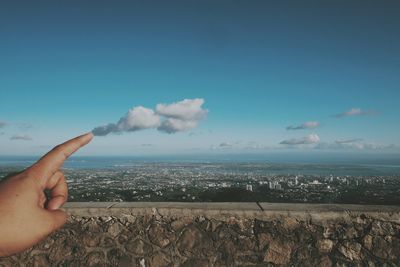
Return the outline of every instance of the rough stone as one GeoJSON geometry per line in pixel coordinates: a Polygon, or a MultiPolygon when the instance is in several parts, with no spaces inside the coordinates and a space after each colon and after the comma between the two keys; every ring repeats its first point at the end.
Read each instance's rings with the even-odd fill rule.
{"type": "Polygon", "coordinates": [[[237,240],[237,246],[241,248],[242,251],[254,251],[256,247],[256,242],[255,238],[251,237],[252,238],[245,236],[239,236],[239,238],[237,240]]]}
{"type": "Polygon", "coordinates": [[[56,242],[52,247],[50,250],[49,257],[49,259],[53,262],[59,262],[63,260],[72,256],[73,252],[73,248],[70,246],[65,242],[61,242],[61,239],[60,242],[56,242]]]}
{"type": "Polygon", "coordinates": [[[342,245],[340,245],[338,250],[347,258],[352,261],[359,261],[361,260],[361,256],[360,254],[362,246],[358,243],[353,241],[346,241],[348,240],[344,241],[342,245]]]}
{"type": "Polygon", "coordinates": [[[324,230],[323,234],[324,238],[329,239],[337,239],[336,230],[335,225],[329,224],[331,225],[326,226],[324,229],[324,230]]]}
{"type": "Polygon", "coordinates": [[[248,215],[238,216],[190,216],[186,213],[182,216],[157,216],[145,213],[141,215],[124,214],[120,216],[84,217],[77,216],[71,217],[66,225],[39,244],[24,252],[10,257],[0,258],[0,266],[138,266],[142,267],[163,266],[173,267],[188,266],[308,266],[372,266],[397,266],[400,258],[400,225],[397,220],[386,220],[386,213],[379,217],[360,214],[346,213],[345,218],[324,219],[315,221],[299,217],[281,215],[277,217],[255,218],[248,215]]]}
{"type": "Polygon", "coordinates": [[[364,236],[363,240],[363,244],[366,249],[370,250],[372,249],[373,241],[373,236],[369,234],[368,234],[364,236]]]}
{"type": "Polygon", "coordinates": [[[388,222],[377,221],[373,221],[371,227],[371,231],[370,229],[371,234],[376,235],[384,236],[387,235],[395,235],[396,233],[396,232],[392,224],[388,222]]]}
{"type": "Polygon", "coordinates": [[[296,253],[294,254],[295,260],[295,261],[300,263],[303,267],[310,266],[314,266],[318,265],[319,257],[319,256],[318,252],[316,248],[310,245],[306,246],[301,246],[301,247],[297,249],[296,253]]]}
{"type": "Polygon", "coordinates": [[[171,222],[171,227],[174,231],[178,231],[180,230],[186,226],[192,223],[193,223],[193,218],[187,217],[180,217],[182,218],[178,218],[171,222]]]}
{"type": "Polygon", "coordinates": [[[289,231],[292,231],[298,228],[300,225],[297,219],[296,219],[292,217],[285,217],[282,224],[283,228],[289,231]]]}
{"type": "Polygon", "coordinates": [[[350,226],[346,229],[345,234],[345,239],[354,239],[359,237],[359,233],[357,231],[354,226],[350,226]]]}
{"type": "Polygon", "coordinates": [[[109,237],[109,236],[105,236],[101,239],[99,247],[108,248],[115,247],[116,245],[116,240],[112,238],[109,237]]]}
{"type": "MultiPolygon", "coordinates": [[[[70,267],[70,266],[73,267],[78,267],[82,266],[82,260],[81,260],[77,258],[75,259],[66,259],[61,262],[55,266],[70,267]]],[[[49,266],[53,266],[55,265],[51,265],[49,266]]]]}
{"type": "Polygon", "coordinates": [[[134,234],[131,232],[125,229],[124,228],[117,238],[115,238],[114,237],[114,241],[115,239],[119,242],[118,243],[123,245],[124,244],[129,240],[131,236],[137,236],[138,234],[139,233],[134,233],[134,234]]]}
{"type": "Polygon", "coordinates": [[[111,249],[107,254],[108,263],[112,266],[115,266],[128,267],[133,265],[133,261],[131,256],[120,249],[116,248],[115,249],[111,249]]]}
{"type": "Polygon", "coordinates": [[[88,221],[84,224],[83,229],[88,231],[89,232],[94,233],[98,233],[102,232],[102,228],[98,221],[93,218],[90,218],[90,221],[88,221]]]}
{"type": "Polygon", "coordinates": [[[152,256],[151,257],[149,261],[149,266],[154,267],[160,267],[167,266],[171,263],[168,258],[168,256],[161,252],[157,252],[159,253],[156,253],[152,256]]]}
{"type": "Polygon", "coordinates": [[[99,251],[95,251],[91,252],[87,255],[86,266],[91,267],[106,266],[105,260],[105,256],[103,252],[99,251]]]}
{"type": "Polygon", "coordinates": [[[388,258],[389,249],[390,249],[388,242],[382,237],[380,236],[374,236],[373,238],[373,242],[372,253],[376,256],[380,258],[388,258]]]}
{"type": "Polygon", "coordinates": [[[320,259],[319,266],[322,267],[330,267],[332,266],[332,262],[328,256],[324,256],[320,259]]]}
{"type": "Polygon", "coordinates": [[[119,222],[124,225],[127,226],[131,224],[134,224],[136,222],[136,218],[134,216],[130,215],[125,215],[126,214],[122,215],[119,219],[119,222]]]}
{"type": "Polygon", "coordinates": [[[285,240],[272,240],[269,245],[267,252],[264,258],[265,263],[266,262],[270,262],[276,264],[288,264],[290,261],[293,248],[293,241],[285,240]]]}
{"type": "Polygon", "coordinates": [[[180,267],[194,267],[192,266],[201,267],[209,267],[209,263],[207,259],[189,259],[183,263],[180,267]]]}
{"type": "Polygon", "coordinates": [[[88,247],[95,247],[99,245],[100,243],[100,241],[101,235],[100,235],[97,233],[88,232],[84,232],[82,238],[83,243],[88,247]]]}
{"type": "Polygon", "coordinates": [[[48,260],[47,255],[43,254],[39,254],[32,257],[32,266],[34,267],[49,266],[49,264],[50,264],[48,260]]]}
{"type": "Polygon", "coordinates": [[[179,251],[183,254],[187,255],[200,254],[209,254],[213,252],[213,244],[211,238],[203,231],[199,229],[194,225],[191,225],[184,229],[184,230],[179,238],[177,242],[177,247],[179,251]]]}
{"type": "Polygon", "coordinates": [[[154,223],[149,227],[148,233],[150,241],[154,244],[160,247],[164,247],[166,246],[175,240],[175,236],[174,233],[167,229],[168,226],[164,224],[154,223]]]}
{"type": "Polygon", "coordinates": [[[266,245],[267,245],[271,242],[273,238],[271,233],[260,233],[258,236],[259,249],[262,250],[264,249],[266,245]]]}
{"type": "Polygon", "coordinates": [[[114,223],[113,223],[109,225],[107,232],[113,237],[114,237],[118,236],[121,231],[123,230],[123,226],[118,222],[114,223]]]}
{"type": "Polygon", "coordinates": [[[14,259],[8,258],[1,258],[0,256],[0,267],[9,267],[18,266],[18,263],[13,260],[14,259]]]}
{"type": "Polygon", "coordinates": [[[126,246],[126,250],[134,254],[134,255],[143,256],[151,253],[152,251],[152,246],[143,240],[139,238],[135,238],[135,239],[129,241],[126,246]]]}
{"type": "Polygon", "coordinates": [[[333,247],[334,243],[332,240],[328,239],[317,240],[317,247],[321,253],[330,253],[333,247]]]}

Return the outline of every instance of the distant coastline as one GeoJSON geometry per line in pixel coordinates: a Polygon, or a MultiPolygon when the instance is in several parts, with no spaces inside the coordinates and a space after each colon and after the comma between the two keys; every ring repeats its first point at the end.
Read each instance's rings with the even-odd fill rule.
{"type": "MultiPolygon", "coordinates": [[[[64,165],[64,169],[119,169],[130,168],[145,164],[161,164],[170,165],[179,164],[188,166],[192,164],[205,165],[217,164],[231,168],[229,165],[239,165],[253,171],[260,171],[264,173],[277,174],[295,174],[318,175],[326,175],[330,174],[337,175],[400,175],[400,159],[396,156],[375,158],[371,156],[369,157],[364,155],[364,158],[334,159],[330,160],[324,157],[315,159],[309,158],[297,159],[281,157],[262,155],[255,156],[243,154],[244,155],[193,155],[189,156],[177,155],[151,156],[75,156],[68,159],[64,165]]],[[[0,156],[0,167],[11,167],[22,168],[32,165],[40,156],[0,156]]]]}

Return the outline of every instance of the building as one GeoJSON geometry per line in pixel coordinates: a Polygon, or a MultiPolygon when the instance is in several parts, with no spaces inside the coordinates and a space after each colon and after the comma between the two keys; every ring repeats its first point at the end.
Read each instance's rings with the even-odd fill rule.
{"type": "Polygon", "coordinates": [[[246,190],[251,191],[253,191],[252,185],[246,185],[246,190]]]}

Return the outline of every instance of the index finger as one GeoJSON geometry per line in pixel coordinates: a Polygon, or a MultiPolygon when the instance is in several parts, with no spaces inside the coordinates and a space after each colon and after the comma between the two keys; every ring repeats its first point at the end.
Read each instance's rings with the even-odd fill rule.
{"type": "Polygon", "coordinates": [[[91,132],[74,138],[59,145],[58,145],[40,159],[33,165],[27,170],[30,171],[41,178],[45,184],[48,179],[61,167],[66,159],[80,148],[90,142],[94,135],[91,132]]]}

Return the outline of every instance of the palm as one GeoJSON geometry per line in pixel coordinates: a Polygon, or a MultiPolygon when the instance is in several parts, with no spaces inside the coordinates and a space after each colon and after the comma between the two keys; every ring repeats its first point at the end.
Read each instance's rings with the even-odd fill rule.
{"type": "Polygon", "coordinates": [[[55,148],[26,170],[18,174],[8,178],[0,184],[0,256],[9,255],[27,249],[41,240],[49,234],[60,227],[65,223],[67,216],[65,212],[57,209],[64,204],[67,199],[68,190],[64,175],[59,170],[66,159],[73,153],[92,139],[92,134],[86,134],[73,139],[55,148]],[[50,190],[51,195],[50,200],[46,203],[45,189],[50,190]]]}

